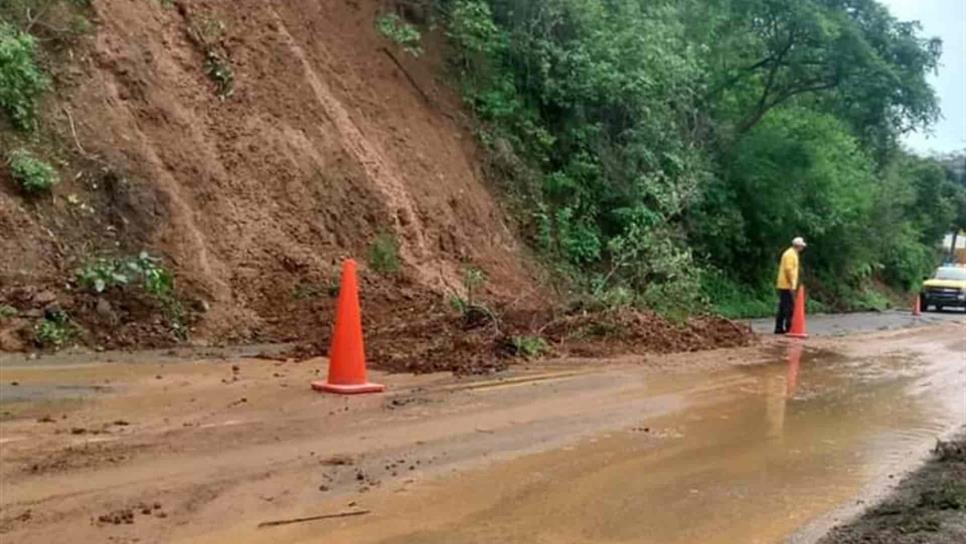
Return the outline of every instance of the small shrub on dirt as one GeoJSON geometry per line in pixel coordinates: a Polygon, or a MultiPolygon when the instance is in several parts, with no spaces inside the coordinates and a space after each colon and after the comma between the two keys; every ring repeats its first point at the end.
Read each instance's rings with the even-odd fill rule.
{"type": "Polygon", "coordinates": [[[142,252],[137,257],[120,259],[98,259],[87,263],[75,272],[75,276],[79,285],[96,293],[101,293],[110,288],[127,285],[134,281],[141,280],[144,291],[157,298],[164,298],[172,295],[173,285],[173,275],[160,263],[160,259],[151,256],[146,252],[142,252]]]}
{"type": "Polygon", "coordinates": [[[932,512],[921,512],[914,510],[904,515],[897,525],[898,531],[903,534],[911,534],[925,532],[934,533],[940,530],[942,526],[942,521],[936,513],[932,512]]]}
{"type": "Polygon", "coordinates": [[[295,286],[292,291],[292,297],[296,300],[300,300],[318,298],[325,296],[332,298],[338,297],[339,287],[338,281],[328,281],[330,282],[310,283],[300,283],[295,286]]]}
{"type": "Polygon", "coordinates": [[[475,296],[478,289],[484,285],[487,279],[485,272],[478,268],[471,266],[465,269],[463,279],[463,285],[466,291],[468,300],[471,304],[475,303],[475,296]]]}
{"type": "Polygon", "coordinates": [[[510,338],[510,344],[513,349],[515,355],[529,359],[538,357],[549,351],[549,346],[544,338],[537,336],[514,336],[510,338]]]}
{"type": "Polygon", "coordinates": [[[966,483],[951,481],[947,481],[937,488],[928,490],[922,493],[919,500],[919,506],[935,510],[966,510],[966,483]]]}
{"type": "Polygon", "coordinates": [[[231,66],[225,57],[214,51],[210,51],[206,53],[206,58],[203,69],[208,76],[216,85],[216,93],[221,100],[225,100],[234,94],[234,74],[231,66]]]}
{"type": "Polygon", "coordinates": [[[381,16],[376,19],[376,28],[383,36],[392,41],[403,48],[403,50],[415,57],[419,57],[423,52],[421,45],[421,33],[411,24],[402,20],[396,13],[389,13],[381,16]]]}
{"type": "Polygon", "coordinates": [[[464,328],[469,329],[488,324],[497,324],[498,318],[494,312],[486,305],[478,302],[477,292],[485,283],[487,278],[484,272],[478,268],[472,266],[465,268],[462,282],[466,296],[454,295],[449,299],[450,307],[461,316],[464,328]]]}
{"type": "Polygon", "coordinates": [[[399,249],[399,244],[395,237],[387,233],[378,236],[370,245],[367,258],[367,262],[370,268],[380,274],[392,274],[398,272],[400,268],[399,249]]]}
{"type": "Polygon", "coordinates": [[[0,307],[0,321],[2,321],[16,316],[18,313],[17,309],[12,306],[3,303],[0,307]]]}
{"type": "Polygon", "coordinates": [[[35,343],[42,348],[53,349],[59,349],[68,343],[74,335],[74,329],[67,312],[59,311],[49,312],[36,326],[34,332],[35,343]]]}
{"type": "Polygon", "coordinates": [[[24,148],[13,152],[8,157],[8,162],[12,176],[23,191],[30,194],[37,194],[50,191],[58,181],[57,172],[51,165],[36,157],[24,148]]]}
{"type": "Polygon", "coordinates": [[[226,28],[223,22],[212,19],[205,19],[190,26],[189,35],[192,40],[201,50],[204,55],[203,71],[216,84],[216,94],[223,101],[234,95],[235,85],[234,75],[227,50],[223,43],[226,28]]]}
{"type": "Polygon", "coordinates": [[[184,308],[175,295],[173,274],[161,264],[161,260],[142,251],[138,256],[125,258],[96,259],[87,263],[75,271],[76,282],[82,288],[98,294],[103,293],[112,288],[121,288],[135,283],[148,295],[160,304],[172,330],[181,340],[186,337],[187,329],[184,323],[184,308]]]}
{"type": "Polygon", "coordinates": [[[36,62],[36,40],[28,34],[19,30],[10,24],[0,21],[0,106],[7,114],[15,126],[24,130],[30,129],[34,122],[38,97],[49,87],[49,80],[36,62]]]}

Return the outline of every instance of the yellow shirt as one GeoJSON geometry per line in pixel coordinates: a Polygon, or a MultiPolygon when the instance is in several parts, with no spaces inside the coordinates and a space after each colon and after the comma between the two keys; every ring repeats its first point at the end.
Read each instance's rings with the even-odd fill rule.
{"type": "Polygon", "coordinates": [[[778,290],[795,290],[798,284],[799,264],[799,259],[798,252],[793,248],[789,248],[783,254],[781,258],[776,285],[778,290]]]}

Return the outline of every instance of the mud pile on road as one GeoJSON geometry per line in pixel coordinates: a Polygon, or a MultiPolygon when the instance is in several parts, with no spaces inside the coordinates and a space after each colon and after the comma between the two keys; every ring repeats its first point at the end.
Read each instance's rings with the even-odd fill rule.
{"type": "Polygon", "coordinates": [[[180,305],[174,309],[134,288],[126,287],[97,294],[75,289],[63,293],[34,286],[17,286],[8,288],[0,288],[0,302],[9,309],[10,315],[0,316],[0,351],[16,352],[39,348],[51,349],[76,344],[86,345],[100,349],[162,348],[181,343],[187,328],[197,319],[197,313],[193,308],[180,305]],[[44,326],[48,326],[47,333],[41,333],[44,326]],[[38,344],[41,340],[46,341],[45,345],[38,344]]]}
{"type": "MultiPolygon", "coordinates": [[[[484,374],[506,369],[509,365],[535,358],[551,356],[602,357],[623,354],[669,353],[748,345],[754,336],[748,326],[718,317],[698,316],[676,323],[656,314],[627,308],[592,311],[569,311],[562,309],[524,309],[498,305],[491,307],[481,305],[458,311],[437,296],[425,294],[413,298],[410,303],[368,320],[365,326],[367,359],[371,368],[393,372],[423,373],[449,371],[459,374],[484,374]]],[[[303,358],[325,355],[328,349],[328,330],[315,343],[300,345],[288,355],[303,358]]]]}
{"type": "Polygon", "coordinates": [[[849,544],[854,543],[877,544],[929,543],[950,544],[966,542],[966,428],[956,438],[948,442],[938,441],[933,456],[926,465],[903,480],[894,494],[850,524],[837,527],[821,540],[820,544],[849,544]]]}

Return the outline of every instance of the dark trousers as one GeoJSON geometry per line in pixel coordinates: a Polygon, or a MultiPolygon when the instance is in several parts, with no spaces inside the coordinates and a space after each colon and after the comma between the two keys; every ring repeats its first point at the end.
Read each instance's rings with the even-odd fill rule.
{"type": "Polygon", "coordinates": [[[794,297],[792,290],[778,289],[779,303],[776,317],[775,334],[782,334],[786,333],[790,330],[791,326],[794,297]]]}

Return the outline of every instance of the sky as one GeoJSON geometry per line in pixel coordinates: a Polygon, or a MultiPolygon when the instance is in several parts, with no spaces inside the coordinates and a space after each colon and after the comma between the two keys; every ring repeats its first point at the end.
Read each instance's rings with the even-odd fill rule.
{"type": "Polygon", "coordinates": [[[917,20],[922,24],[922,36],[927,37],[937,36],[943,40],[943,51],[938,74],[930,74],[929,80],[938,95],[943,116],[932,128],[932,134],[922,133],[912,133],[905,136],[903,141],[911,149],[921,155],[966,149],[966,0],[878,0],[886,6],[894,16],[902,21],[917,20]]]}

